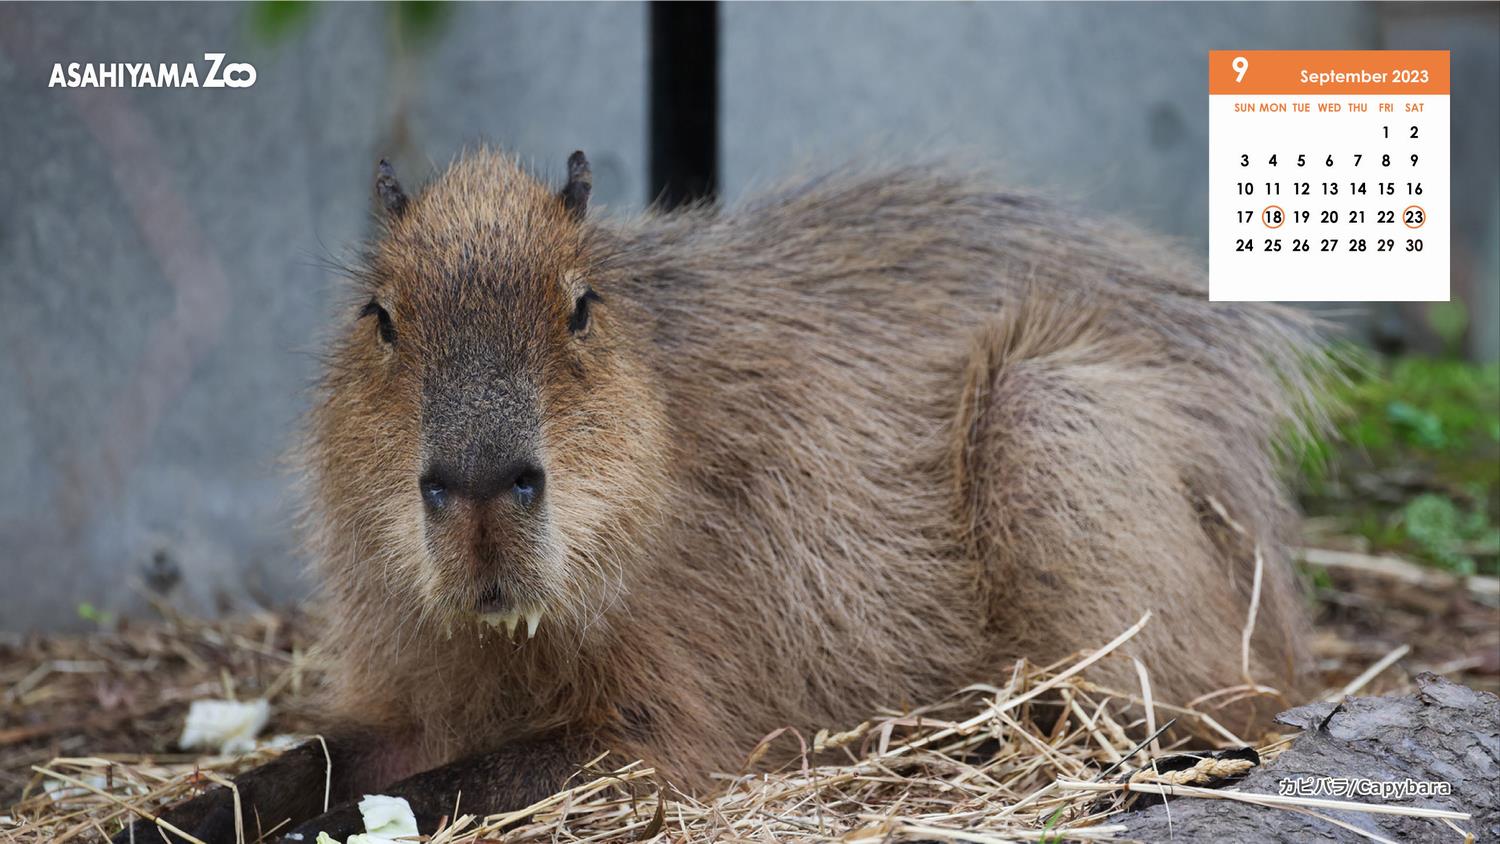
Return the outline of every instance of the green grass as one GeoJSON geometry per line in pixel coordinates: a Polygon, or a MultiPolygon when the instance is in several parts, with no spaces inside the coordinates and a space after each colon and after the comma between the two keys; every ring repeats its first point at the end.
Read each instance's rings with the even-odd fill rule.
{"type": "Polygon", "coordinates": [[[1299,443],[1303,506],[1308,515],[1334,517],[1345,532],[1365,538],[1372,551],[1392,551],[1457,573],[1500,573],[1500,364],[1477,365],[1454,359],[1414,357],[1383,359],[1363,350],[1339,349],[1347,382],[1336,387],[1333,397],[1335,433],[1327,438],[1299,443]]]}

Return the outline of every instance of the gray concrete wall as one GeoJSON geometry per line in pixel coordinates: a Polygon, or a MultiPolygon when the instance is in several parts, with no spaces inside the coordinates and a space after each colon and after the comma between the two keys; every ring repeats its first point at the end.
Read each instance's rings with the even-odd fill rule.
{"type": "MultiPolygon", "coordinates": [[[[389,154],[409,183],[481,138],[506,146],[554,174],[572,148],[588,149],[596,174],[596,203],[630,209],[646,199],[646,8],[640,4],[453,5],[430,37],[419,37],[392,6],[323,5],[273,39],[256,33],[265,5],[0,5],[0,325],[0,630],[81,625],[79,603],[125,613],[143,606],[127,584],[160,567],[180,570],[179,600],[191,609],[295,596],[307,590],[291,543],[291,485],[276,460],[288,447],[314,371],[318,333],[339,296],[338,276],[325,265],[366,232],[371,164],[389,154]],[[256,64],[257,84],[246,90],[49,90],[45,83],[53,61],[192,61],[210,49],[256,64]]],[[[721,180],[730,199],[805,162],[956,152],[991,164],[1017,184],[1058,192],[1086,209],[1125,216],[1204,252],[1207,136],[1204,61],[1209,48],[1449,47],[1454,50],[1454,212],[1466,217],[1455,237],[1455,283],[1496,302],[1500,163],[1496,147],[1500,28],[1495,4],[1426,7],[1352,4],[726,4],[721,11],[721,180]]],[[[1485,342],[1494,345],[1499,318],[1477,313],[1485,342]]]]}
{"type": "Polygon", "coordinates": [[[292,513],[288,477],[279,465],[315,374],[316,337],[339,293],[338,278],[325,264],[366,233],[372,164],[392,152],[405,178],[414,181],[473,141],[492,139],[555,173],[573,148],[589,148],[596,165],[596,194],[603,204],[637,205],[644,192],[645,11],[643,5],[458,5],[430,44],[399,32],[390,7],[326,5],[281,39],[256,38],[251,5],[0,5],[0,180],[7,200],[0,204],[0,629],[80,625],[79,603],[117,612],[141,608],[129,585],[158,559],[181,570],[180,600],[192,608],[297,595],[306,588],[289,542],[292,513]],[[208,49],[257,66],[257,82],[249,89],[47,89],[53,61],[200,61],[208,49]]]}
{"type": "Polygon", "coordinates": [[[1067,4],[953,3],[868,5],[855,16],[838,4],[797,4],[790,8],[780,4],[729,4],[723,8],[724,185],[733,193],[797,160],[830,161],[865,149],[956,154],[988,163],[1016,184],[1044,189],[1098,212],[1122,215],[1154,230],[1207,244],[1207,54],[1209,49],[1352,49],[1373,47],[1377,30],[1370,6],[1346,4],[1067,4]]]}

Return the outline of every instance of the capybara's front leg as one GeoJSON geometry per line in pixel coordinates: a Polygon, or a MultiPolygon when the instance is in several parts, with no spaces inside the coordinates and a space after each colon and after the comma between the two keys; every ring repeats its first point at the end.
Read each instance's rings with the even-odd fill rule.
{"type": "MultiPolygon", "coordinates": [[[[413,809],[421,834],[432,834],[443,817],[452,817],[454,813],[484,815],[524,808],[560,790],[577,770],[593,756],[594,743],[586,738],[556,734],[510,743],[495,751],[469,756],[415,775],[381,789],[381,794],[405,798],[413,809]]],[[[305,822],[282,839],[291,842],[313,842],[321,831],[338,838],[363,831],[356,804],[352,802],[305,822]]]]}
{"type": "Polygon", "coordinates": [[[377,790],[382,785],[410,771],[412,766],[400,764],[399,753],[391,749],[406,746],[401,740],[375,733],[351,733],[311,740],[234,779],[234,790],[219,786],[157,815],[165,825],[150,818],[140,818],[115,836],[114,844],[176,842],[188,841],[171,830],[175,828],[208,844],[234,844],[238,823],[246,841],[274,838],[288,829],[362,793],[377,790]],[[236,792],[240,807],[236,813],[236,792]]]}

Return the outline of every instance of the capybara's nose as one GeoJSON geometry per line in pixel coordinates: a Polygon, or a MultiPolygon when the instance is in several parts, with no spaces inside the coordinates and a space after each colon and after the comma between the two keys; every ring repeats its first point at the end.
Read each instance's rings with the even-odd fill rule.
{"type": "Polygon", "coordinates": [[[485,503],[503,497],[523,508],[530,508],[541,498],[545,483],[545,473],[537,463],[528,459],[519,459],[494,467],[473,467],[466,471],[444,463],[430,465],[419,481],[420,492],[429,511],[439,512],[450,504],[454,496],[476,503],[485,503]]]}

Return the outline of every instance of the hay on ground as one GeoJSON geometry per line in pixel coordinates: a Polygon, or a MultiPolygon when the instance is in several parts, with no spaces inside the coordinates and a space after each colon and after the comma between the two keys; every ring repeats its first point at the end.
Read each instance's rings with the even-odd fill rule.
{"type": "MultiPolygon", "coordinates": [[[[1251,744],[1266,762],[1287,746],[1286,735],[1239,736],[1212,718],[1212,707],[1239,695],[1268,693],[1251,684],[1183,706],[1150,698],[1149,674],[1134,688],[1106,688],[1090,679],[1092,664],[1124,658],[1117,651],[1144,623],[1111,642],[1051,666],[1017,663],[1009,676],[909,712],[877,712],[860,725],[835,725],[811,735],[781,730],[766,738],[745,765],[773,750],[797,749],[800,762],[770,773],[726,775],[718,793],[697,799],[680,794],[640,762],[601,756],[563,791],[522,811],[479,818],[459,803],[432,844],[475,844],[490,840],[523,841],[824,841],[897,841],[1108,840],[1121,831],[1111,820],[1131,796],[1165,782],[1187,798],[1202,784],[1188,774],[1159,779],[1151,770],[1153,759],[1251,744]]],[[[86,636],[0,639],[0,807],[0,839],[22,843],[102,841],[131,816],[146,816],[264,761],[311,728],[304,704],[320,677],[308,659],[306,623],[299,616],[262,613],[212,622],[183,618],[164,606],[162,623],[128,625],[86,636]],[[267,698],[275,713],[262,748],[249,756],[227,758],[171,753],[188,702],[206,697],[267,698]]],[[[1444,662],[1467,667],[1476,659],[1417,648],[1413,660],[1380,660],[1405,643],[1374,642],[1372,651],[1351,646],[1349,629],[1329,623],[1317,643],[1329,692],[1384,690],[1401,686],[1412,673],[1444,662]]],[[[1380,576],[1337,569],[1323,580],[1324,609],[1342,626],[1351,620],[1338,609],[1357,604],[1361,579],[1380,576]]],[[[1229,773],[1246,765],[1208,760],[1194,768],[1229,773]]]]}

